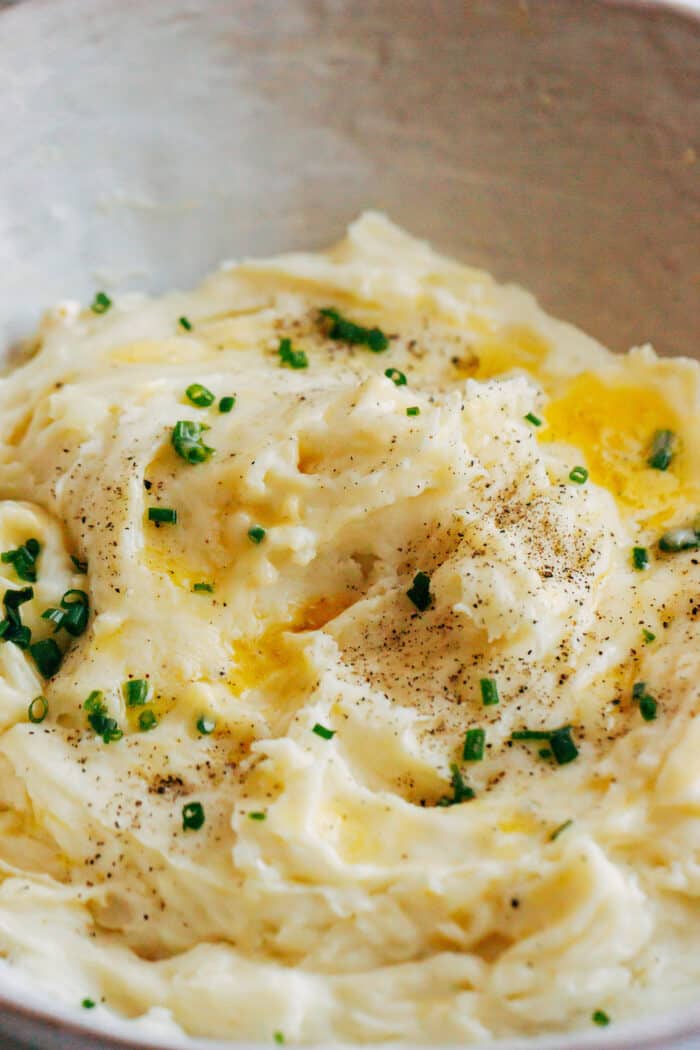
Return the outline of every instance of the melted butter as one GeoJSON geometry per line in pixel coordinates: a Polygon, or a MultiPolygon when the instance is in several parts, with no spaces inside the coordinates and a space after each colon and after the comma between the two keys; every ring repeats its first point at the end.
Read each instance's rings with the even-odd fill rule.
{"type": "Polygon", "coordinates": [[[692,506],[700,493],[691,476],[687,455],[683,447],[683,425],[680,418],[661,393],[650,385],[607,383],[593,373],[584,373],[574,379],[562,397],[551,402],[545,412],[547,426],[541,431],[540,440],[564,442],[582,450],[592,480],[608,489],[618,501],[652,527],[662,526],[687,504],[692,506]],[[650,468],[647,462],[654,433],[658,429],[670,429],[680,436],[679,446],[667,472],[650,468]]]}
{"type": "Polygon", "coordinates": [[[126,706],[125,717],[128,727],[131,732],[141,732],[139,724],[139,719],[142,712],[149,711],[153,712],[159,721],[177,706],[177,701],[175,697],[155,693],[151,698],[148,703],[138,706],[126,706]]]}
{"type": "Polygon", "coordinates": [[[464,378],[488,379],[521,368],[536,377],[540,377],[544,369],[545,361],[551,350],[550,344],[532,328],[524,325],[507,325],[491,333],[485,333],[474,345],[474,356],[465,359],[457,365],[458,374],[464,378]]]}
{"type": "Polygon", "coordinates": [[[244,691],[269,684],[270,695],[275,697],[275,701],[285,702],[308,690],[313,680],[313,673],[304,652],[288,633],[288,625],[273,625],[254,638],[244,638],[234,641],[232,649],[235,666],[228,680],[228,684],[235,695],[240,696],[244,691]]]}
{"type": "Polygon", "coordinates": [[[320,598],[308,603],[298,610],[294,618],[291,629],[296,632],[319,630],[352,605],[358,599],[355,595],[348,593],[333,596],[320,598]]]}

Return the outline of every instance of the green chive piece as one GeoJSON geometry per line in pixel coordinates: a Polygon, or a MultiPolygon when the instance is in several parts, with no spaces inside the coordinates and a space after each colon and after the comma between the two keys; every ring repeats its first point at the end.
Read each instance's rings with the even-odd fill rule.
{"type": "Polygon", "coordinates": [[[162,523],[173,524],[177,523],[177,511],[171,508],[157,507],[148,507],[148,520],[158,524],[162,523]]]}
{"type": "Polygon", "coordinates": [[[482,702],[484,706],[490,706],[498,704],[500,699],[496,680],[493,678],[482,678],[480,681],[480,687],[482,702]]]}
{"type": "Polygon", "coordinates": [[[234,406],[235,406],[236,400],[235,396],[223,396],[219,402],[218,409],[220,413],[230,413],[234,406]]]}
{"type": "Polygon", "coordinates": [[[284,1045],[285,1040],[284,1034],[280,1031],[275,1031],[274,1036],[274,1040],[277,1045],[284,1045]]]}
{"type": "Polygon", "coordinates": [[[210,390],[199,383],[193,383],[187,387],[185,393],[190,402],[196,406],[202,408],[208,407],[216,400],[215,396],[210,390]]]}
{"type": "Polygon", "coordinates": [[[553,751],[549,748],[539,748],[538,751],[538,756],[544,760],[548,760],[553,757],[553,751]]]}
{"type": "Polygon", "coordinates": [[[420,415],[420,408],[417,406],[410,406],[406,408],[406,415],[411,417],[420,415]]]}
{"type": "Polygon", "coordinates": [[[41,614],[43,619],[47,619],[54,623],[54,633],[64,628],[72,637],[78,637],[86,630],[89,617],[89,599],[87,593],[78,589],[70,589],[63,594],[60,603],[61,608],[48,608],[41,614]]]}
{"type": "Polygon", "coordinates": [[[414,577],[412,586],[406,592],[407,596],[417,609],[422,612],[428,609],[432,602],[432,596],[430,592],[430,576],[424,572],[419,571],[414,577]]]}
{"type": "Polygon", "coordinates": [[[686,550],[697,549],[700,547],[700,533],[692,526],[672,528],[662,535],[658,542],[659,550],[666,552],[677,552],[686,550]]]}
{"type": "Polygon", "coordinates": [[[49,707],[48,702],[43,695],[39,695],[32,700],[28,707],[28,718],[31,723],[35,724],[39,724],[44,721],[48,713],[49,707]]]}
{"type": "Polygon", "coordinates": [[[567,725],[554,730],[523,730],[511,732],[511,739],[515,741],[548,741],[552,754],[558,765],[565,765],[574,760],[579,754],[578,749],[571,735],[571,727],[567,725]]]}
{"type": "Polygon", "coordinates": [[[366,328],[346,319],[334,308],[327,307],[320,310],[322,322],[330,338],[352,345],[366,345],[371,351],[376,353],[384,351],[389,347],[389,341],[386,335],[378,328],[366,328]],[[330,326],[326,323],[330,321],[330,326]]]}
{"type": "Polygon", "coordinates": [[[556,762],[560,765],[565,765],[575,760],[579,753],[576,745],[573,740],[570,727],[565,727],[555,731],[550,736],[550,745],[556,762]]]}
{"type": "Polygon", "coordinates": [[[95,1001],[89,998],[83,998],[81,1005],[84,1009],[95,1009],[96,1005],[95,1001]]]}
{"type": "Polygon", "coordinates": [[[642,628],[642,637],[645,644],[649,644],[653,642],[656,638],[655,633],[646,628],[642,628]]]}
{"type": "Polygon", "coordinates": [[[568,819],[561,824],[552,831],[549,836],[549,841],[554,841],[565,831],[574,824],[572,819],[568,819]]]}
{"type": "Polygon", "coordinates": [[[122,691],[126,704],[130,707],[143,706],[148,702],[150,689],[149,682],[145,679],[132,679],[125,681],[122,685],[122,691]]]}
{"type": "Polygon", "coordinates": [[[253,811],[248,814],[249,819],[256,821],[264,821],[267,815],[265,812],[259,811],[253,811]]]}
{"type": "Polygon", "coordinates": [[[673,459],[675,443],[675,435],[673,431],[666,429],[659,429],[655,433],[653,438],[651,452],[647,460],[647,464],[652,468],[662,471],[666,471],[670,465],[673,459]]]}
{"type": "Polygon", "coordinates": [[[634,683],[633,688],[632,695],[634,700],[640,700],[646,693],[646,682],[642,681],[634,683]]]}
{"type": "Polygon", "coordinates": [[[95,314],[103,314],[107,312],[112,305],[112,301],[103,290],[96,293],[90,308],[95,314]]]}
{"type": "Polygon", "coordinates": [[[186,331],[192,331],[192,324],[186,316],[181,316],[178,320],[178,324],[186,331]]]}
{"type": "Polygon", "coordinates": [[[328,728],[317,722],[313,727],[312,731],[324,740],[330,740],[335,735],[336,731],[328,728]]]}
{"type": "Polygon", "coordinates": [[[11,589],[5,592],[3,599],[3,603],[5,611],[5,617],[0,623],[0,639],[6,642],[11,642],[19,648],[25,650],[29,647],[31,639],[31,629],[23,624],[21,619],[20,606],[33,598],[34,592],[32,586],[19,589],[11,589]]]}
{"type": "Polygon", "coordinates": [[[537,416],[532,412],[528,412],[525,416],[524,419],[531,424],[536,427],[540,427],[542,424],[542,419],[537,416]]]}
{"type": "Polygon", "coordinates": [[[407,385],[407,379],[404,373],[396,368],[390,367],[385,370],[384,375],[392,381],[397,386],[407,385]]]}
{"type": "Polygon", "coordinates": [[[214,454],[214,449],[204,444],[202,440],[202,434],[210,428],[205,424],[188,420],[181,420],[176,423],[171,433],[171,443],[177,454],[187,462],[194,465],[204,462],[214,454]]]}
{"type": "Polygon", "coordinates": [[[610,1024],[610,1018],[607,1013],[603,1011],[598,1009],[592,1015],[592,1020],[596,1025],[604,1027],[610,1024]]]}
{"type": "Polygon", "coordinates": [[[106,744],[120,740],[124,734],[116,721],[108,715],[103,693],[99,690],[93,690],[82,706],[87,713],[88,725],[92,728],[96,735],[101,737],[106,744]]]}
{"type": "Polygon", "coordinates": [[[304,369],[308,367],[308,357],[304,350],[293,350],[291,339],[285,338],[280,340],[278,349],[278,353],[280,360],[280,366],[285,366],[294,369],[304,369]]]}
{"type": "Polygon", "coordinates": [[[642,718],[646,721],[654,721],[657,717],[657,711],[658,705],[656,699],[648,695],[644,695],[639,702],[639,707],[642,718]]]}
{"type": "Polygon", "coordinates": [[[145,710],[140,713],[138,721],[140,730],[145,732],[154,729],[158,724],[158,718],[152,710],[145,710]]]}
{"type": "Polygon", "coordinates": [[[205,824],[205,816],[204,809],[201,803],[197,802],[191,802],[182,807],[182,820],[183,830],[198,830],[205,824]]]}
{"type": "Polygon", "coordinates": [[[649,554],[647,548],[636,546],[632,550],[632,558],[634,569],[641,571],[646,570],[649,566],[649,554]]]}
{"type": "Polygon", "coordinates": [[[77,572],[82,574],[86,574],[88,570],[88,565],[87,561],[82,561],[75,556],[71,554],[71,560],[77,572]]]}
{"type": "Polygon", "coordinates": [[[210,735],[216,730],[216,722],[213,718],[203,715],[198,718],[196,723],[196,727],[199,733],[203,735],[210,735]]]}
{"type": "Polygon", "coordinates": [[[30,645],[29,650],[34,661],[39,671],[43,678],[48,679],[52,678],[59,670],[62,660],[62,655],[61,651],[56,643],[52,638],[48,638],[30,645]]]}
{"type": "Polygon", "coordinates": [[[198,593],[214,593],[214,585],[210,583],[206,582],[196,582],[193,586],[193,592],[198,593]]]}
{"type": "Polygon", "coordinates": [[[248,529],[247,535],[254,544],[259,545],[266,536],[266,531],[261,525],[255,525],[248,529]]]}
{"type": "Polygon", "coordinates": [[[36,582],[36,562],[41,549],[39,542],[32,537],[16,549],[3,552],[0,556],[1,561],[6,564],[12,564],[19,579],[26,582],[36,582]]]}
{"type": "Polygon", "coordinates": [[[485,741],[485,730],[481,728],[475,728],[467,730],[463,750],[463,761],[481,761],[484,755],[485,741]]]}
{"type": "Polygon", "coordinates": [[[588,480],[589,474],[588,470],[582,466],[575,466],[571,471],[568,479],[577,484],[583,484],[588,480]]]}
{"type": "Polygon", "coordinates": [[[472,788],[465,783],[461,772],[456,763],[450,765],[451,775],[451,784],[453,791],[452,797],[447,796],[443,796],[436,802],[436,806],[441,807],[447,807],[465,802],[471,800],[475,797],[475,793],[472,788]]]}

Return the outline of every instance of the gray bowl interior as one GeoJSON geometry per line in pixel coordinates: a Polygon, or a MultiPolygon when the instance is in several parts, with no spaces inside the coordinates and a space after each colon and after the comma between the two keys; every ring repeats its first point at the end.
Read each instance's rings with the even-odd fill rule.
{"type": "MultiPolygon", "coordinates": [[[[26,0],[0,9],[0,273],[0,347],[26,334],[45,306],[63,297],[88,299],[96,288],[157,290],[190,285],[225,258],[327,244],[363,208],[376,207],[440,248],[534,290],[549,310],[570,319],[618,349],[649,339],[663,352],[700,353],[700,19],[666,6],[574,0],[151,0],[26,0]]],[[[63,1013],[50,1029],[32,1012],[37,1000],[16,993],[24,1010],[7,1007],[0,1017],[0,1045],[7,1048],[12,1037],[47,1050],[113,1046],[107,1036],[83,1038],[63,1025],[63,1013]]],[[[692,1019],[677,1016],[630,1032],[609,1032],[593,1039],[596,1046],[681,1046],[674,1036],[692,1026],[692,1019]]],[[[583,1049],[594,1044],[588,1036],[542,1044],[583,1049]]]]}

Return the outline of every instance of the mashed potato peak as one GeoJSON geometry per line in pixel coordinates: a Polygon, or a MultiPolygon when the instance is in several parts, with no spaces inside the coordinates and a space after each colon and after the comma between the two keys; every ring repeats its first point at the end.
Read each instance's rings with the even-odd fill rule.
{"type": "Polygon", "coordinates": [[[0,951],[36,985],[77,1008],[86,997],[129,1019],[168,1015],[190,1034],[291,1041],[472,1040],[585,1026],[600,1009],[616,1020],[690,997],[698,979],[700,803],[697,641],[699,559],[694,549],[662,552],[657,541],[666,529],[691,523],[698,505],[699,367],[686,360],[658,360],[648,347],[617,358],[575,329],[546,316],[527,293],[439,257],[377,215],[367,214],[334,250],[227,267],[191,294],[119,299],[101,313],[63,309],[46,317],[33,355],[0,382],[0,550],[6,616],[0,646],[0,951]],[[665,471],[648,465],[654,433],[672,430],[672,459],[665,471]],[[635,568],[633,548],[644,548],[649,567],[635,568]]]}

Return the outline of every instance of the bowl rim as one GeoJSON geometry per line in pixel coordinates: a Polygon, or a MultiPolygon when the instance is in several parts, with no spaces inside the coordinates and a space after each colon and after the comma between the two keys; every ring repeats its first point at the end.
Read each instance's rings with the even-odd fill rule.
{"type": "MultiPolygon", "coordinates": [[[[75,1008],[62,1003],[44,1005],[45,997],[31,989],[29,977],[18,971],[17,983],[27,987],[17,987],[12,994],[0,988],[0,1013],[60,1034],[83,1039],[99,1038],[99,1050],[230,1050],[234,1047],[265,1048],[268,1044],[250,1039],[238,1040],[191,1036],[183,1032],[162,1033],[148,1030],[146,1015],[129,1020],[110,1013],[98,1025],[80,1017],[75,1008]]],[[[491,1041],[488,1045],[494,1050],[562,1050],[562,1041],[566,1040],[566,1050],[658,1050],[666,1045],[666,1040],[672,1040],[669,1050],[679,1041],[700,1035],[700,1002],[631,1020],[621,1021],[613,1029],[593,1031],[575,1030],[544,1035],[491,1041]]],[[[700,32],[700,0],[587,0],[592,7],[642,10],[658,21],[681,21],[700,32]]],[[[0,19],[7,18],[10,13],[31,4],[49,6],[48,0],[0,0],[0,19]]],[[[310,1050],[321,1044],[306,1044],[310,1050]]],[[[405,1047],[412,1044],[388,1044],[405,1047]]],[[[12,967],[10,962],[1,965],[12,967]]]]}

